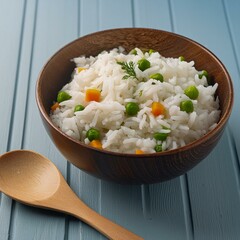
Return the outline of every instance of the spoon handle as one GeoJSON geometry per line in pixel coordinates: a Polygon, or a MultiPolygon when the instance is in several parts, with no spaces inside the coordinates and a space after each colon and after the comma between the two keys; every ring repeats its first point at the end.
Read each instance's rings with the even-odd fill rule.
{"type": "Polygon", "coordinates": [[[89,207],[76,195],[65,181],[62,175],[60,175],[61,183],[59,188],[51,198],[47,200],[45,205],[44,203],[45,201],[42,202],[43,206],[64,212],[72,215],[86,223],[91,226],[111,240],[144,240],[143,238],[131,232],[117,224],[102,216],[95,211],[89,207]]]}
{"type": "Polygon", "coordinates": [[[111,240],[144,240],[144,239],[131,232],[117,224],[102,216],[90,208],[86,205],[79,199],[78,198],[78,202],[75,206],[75,211],[71,213],[73,215],[86,223],[91,226],[111,240]]]}

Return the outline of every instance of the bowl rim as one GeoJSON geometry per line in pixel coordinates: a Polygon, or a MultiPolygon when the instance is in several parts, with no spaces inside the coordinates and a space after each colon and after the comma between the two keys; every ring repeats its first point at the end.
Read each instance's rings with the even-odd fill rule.
{"type": "Polygon", "coordinates": [[[222,61],[210,50],[201,44],[194,40],[183,35],[168,31],[159,29],[149,28],[130,28],[117,28],[102,30],[90,33],[83,36],[79,37],[72,41],[64,45],[52,55],[48,59],[43,66],[38,75],[35,90],[35,96],[38,108],[45,121],[56,131],[64,137],[73,142],[80,145],[80,146],[94,151],[103,153],[109,155],[121,157],[140,158],[154,158],[162,156],[167,156],[181,153],[193,148],[204,143],[208,139],[213,136],[224,128],[231,114],[233,106],[234,100],[234,96],[233,83],[231,77],[222,61]],[[95,148],[80,141],[72,138],[55,126],[51,120],[49,114],[45,109],[42,102],[40,95],[41,77],[45,71],[51,60],[55,58],[61,51],[82,39],[89,38],[96,35],[116,31],[133,31],[131,30],[146,31],[153,31],[171,35],[191,42],[209,53],[214,59],[223,69],[224,73],[227,77],[229,88],[230,101],[228,101],[227,110],[220,118],[215,128],[209,131],[204,135],[200,138],[189,143],[184,146],[175,149],[167,150],[162,152],[137,154],[131,153],[124,153],[95,148]]]}

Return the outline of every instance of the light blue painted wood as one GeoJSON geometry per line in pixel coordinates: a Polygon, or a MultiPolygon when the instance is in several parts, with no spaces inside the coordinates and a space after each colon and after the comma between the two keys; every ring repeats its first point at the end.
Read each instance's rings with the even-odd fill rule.
{"type": "Polygon", "coordinates": [[[9,149],[20,149],[22,146],[22,141],[24,136],[25,120],[26,107],[28,99],[28,90],[31,67],[33,45],[36,21],[35,19],[35,15],[37,7],[36,1],[29,1],[27,5],[26,3],[24,21],[22,25],[22,31],[23,31],[21,44],[19,54],[19,67],[15,85],[16,89],[15,95],[13,101],[12,123],[11,130],[9,145],[9,149]]]}
{"type": "Polygon", "coordinates": [[[25,121],[27,127],[25,128],[23,144],[24,148],[30,148],[39,152],[49,157],[57,164],[61,171],[65,174],[66,163],[56,150],[49,137],[46,133],[39,115],[35,99],[35,89],[38,76],[43,66],[50,56],[54,54],[58,49],[62,47],[70,41],[77,38],[77,17],[78,7],[77,1],[72,2],[72,4],[68,4],[65,0],[60,1],[50,1],[39,1],[37,11],[36,27],[35,31],[32,56],[32,63],[30,71],[29,94],[26,109],[27,113],[25,121]],[[68,16],[68,12],[72,13],[68,16]],[[36,141],[32,141],[32,139],[36,139],[36,141]],[[38,144],[40,140],[42,144],[38,144]],[[36,124],[30,124],[34,122],[36,124]]]}
{"type": "Polygon", "coordinates": [[[238,23],[239,23],[239,17],[240,5],[239,1],[235,0],[229,1],[224,0],[223,2],[224,6],[226,9],[226,13],[229,26],[229,31],[231,35],[234,47],[234,51],[237,59],[236,59],[238,63],[238,70],[239,72],[240,63],[239,58],[240,60],[240,43],[239,45],[240,39],[240,31],[238,23]]]}
{"type": "Polygon", "coordinates": [[[0,236],[0,240],[7,240],[9,235],[9,230],[11,219],[12,201],[12,200],[3,194],[0,193],[1,197],[0,198],[0,231],[1,235],[0,236]]]}
{"type": "Polygon", "coordinates": [[[171,19],[169,7],[169,1],[165,0],[160,1],[156,0],[148,0],[150,1],[142,0],[133,0],[134,6],[134,19],[135,27],[142,27],[159,29],[164,30],[171,31],[171,19]]]}
{"type": "Polygon", "coordinates": [[[114,0],[99,0],[99,29],[102,30],[113,28],[130,27],[132,27],[133,22],[132,13],[132,8],[131,1],[129,0],[124,0],[120,1],[114,0]]]}
{"type": "MultiPolygon", "coordinates": [[[[47,58],[51,56],[60,46],[77,37],[77,27],[72,28],[77,21],[77,2],[68,5],[66,1],[58,1],[56,6],[56,2],[39,1],[37,6],[35,31],[33,35],[26,28],[26,39],[25,37],[22,48],[23,56],[27,59],[22,59],[20,73],[29,74],[29,83],[23,85],[19,85],[19,92],[28,90],[26,108],[27,112],[25,122],[23,147],[29,149],[35,150],[47,156],[56,163],[65,176],[66,175],[67,163],[52,144],[43,127],[38,112],[35,99],[35,85],[39,72],[47,58]],[[31,64],[26,66],[23,64],[28,62],[29,58],[24,54],[28,52],[30,47],[31,64]],[[31,45],[27,46],[28,41],[33,41],[31,45]],[[28,34],[31,39],[27,38],[28,34]],[[69,11],[71,14],[68,16],[69,11]]],[[[16,203],[14,210],[12,214],[13,218],[10,235],[12,239],[24,240],[27,239],[64,239],[65,233],[65,215],[58,215],[24,206],[20,204],[16,203]],[[25,226],[31,226],[29,228],[25,226]]],[[[33,18],[26,17],[25,27],[31,25],[28,21],[32,22],[33,18]]],[[[28,6],[31,5],[34,12],[34,4],[27,2],[28,6]]],[[[15,120],[17,123],[18,117],[16,110],[15,120]]]]}
{"type": "Polygon", "coordinates": [[[187,237],[188,235],[185,224],[185,218],[184,214],[183,203],[179,178],[166,182],[159,184],[154,184],[149,186],[150,201],[150,205],[149,212],[145,220],[141,225],[145,227],[142,230],[146,239],[153,240],[157,237],[160,239],[176,239],[176,234],[178,239],[188,239],[187,237]]]}
{"type": "MultiPolygon", "coordinates": [[[[230,38],[231,45],[231,49],[233,52],[233,57],[231,54],[231,59],[225,62],[227,66],[230,71],[232,78],[234,82],[235,94],[235,108],[233,113],[233,117],[231,119],[231,124],[232,128],[231,132],[234,137],[234,150],[239,157],[240,151],[240,134],[234,129],[237,129],[239,125],[239,118],[238,120],[239,110],[240,94],[238,93],[238,89],[240,89],[240,40],[239,17],[240,5],[239,1],[223,1],[223,5],[225,10],[226,17],[230,38]]],[[[238,165],[240,165],[240,161],[238,157],[238,165]]]]}
{"type": "Polygon", "coordinates": [[[202,239],[206,237],[210,239],[237,239],[240,233],[240,227],[239,216],[240,212],[239,195],[237,188],[237,183],[234,174],[234,167],[229,160],[233,157],[227,147],[221,147],[229,144],[228,132],[226,132],[223,137],[221,142],[213,153],[198,166],[189,173],[188,177],[190,189],[190,193],[194,223],[195,235],[195,239],[202,239]]]}
{"type": "Polygon", "coordinates": [[[82,36],[90,33],[95,32],[99,30],[99,0],[82,0],[80,1],[79,20],[79,27],[80,25],[79,32],[80,36],[82,36]]]}
{"type": "Polygon", "coordinates": [[[24,0],[17,1],[11,0],[9,1],[2,1],[0,4],[0,29],[1,33],[0,42],[1,47],[0,62],[1,73],[0,88],[2,92],[0,95],[0,107],[2,114],[1,113],[0,136],[0,154],[5,152],[7,150],[8,138],[8,134],[10,129],[11,121],[12,106],[14,98],[15,84],[19,61],[19,47],[21,39],[22,24],[22,20],[24,13],[24,0]],[[17,11],[12,11],[13,7],[19,10],[17,11]]]}
{"type": "MultiPolygon", "coordinates": [[[[1,74],[0,85],[1,92],[0,97],[0,108],[1,112],[0,129],[0,155],[9,149],[9,134],[12,123],[11,121],[11,117],[13,106],[15,90],[15,85],[17,80],[17,76],[19,68],[19,47],[21,43],[22,29],[22,23],[24,15],[24,1],[18,1],[17,3],[14,1],[6,1],[0,3],[0,28],[1,34],[0,43],[1,47],[0,62],[0,70],[1,74]],[[18,9],[18,13],[10,10],[14,7],[18,9]]],[[[12,200],[0,193],[0,239],[3,240],[8,239],[9,229],[11,218],[12,200]]]]}

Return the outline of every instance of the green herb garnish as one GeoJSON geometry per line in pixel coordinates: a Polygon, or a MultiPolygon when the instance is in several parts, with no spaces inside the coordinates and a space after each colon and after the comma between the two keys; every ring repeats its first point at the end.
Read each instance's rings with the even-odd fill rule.
{"type": "Polygon", "coordinates": [[[124,81],[125,80],[131,77],[135,78],[137,79],[135,70],[134,69],[134,64],[131,60],[129,63],[125,62],[117,62],[117,64],[121,65],[122,70],[125,70],[123,71],[127,74],[123,76],[124,81]]]}

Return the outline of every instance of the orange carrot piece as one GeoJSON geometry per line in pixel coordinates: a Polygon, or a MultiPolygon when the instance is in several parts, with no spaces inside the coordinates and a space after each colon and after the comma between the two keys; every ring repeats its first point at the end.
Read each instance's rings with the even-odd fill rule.
{"type": "Polygon", "coordinates": [[[95,89],[88,89],[86,90],[85,101],[89,102],[90,101],[94,101],[99,102],[100,100],[100,94],[101,94],[99,90],[95,89]]]}
{"type": "Polygon", "coordinates": [[[57,102],[55,103],[51,106],[51,110],[54,111],[58,108],[60,107],[59,103],[57,102]]]}
{"type": "Polygon", "coordinates": [[[159,102],[153,102],[152,105],[152,112],[154,116],[164,115],[163,114],[165,113],[165,109],[164,105],[159,102]]]}
{"type": "Polygon", "coordinates": [[[100,140],[92,140],[89,145],[96,148],[101,149],[102,149],[102,144],[100,140]]]}
{"type": "Polygon", "coordinates": [[[144,154],[144,151],[140,150],[141,149],[136,149],[135,154],[144,154]]]}

